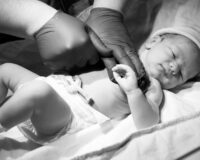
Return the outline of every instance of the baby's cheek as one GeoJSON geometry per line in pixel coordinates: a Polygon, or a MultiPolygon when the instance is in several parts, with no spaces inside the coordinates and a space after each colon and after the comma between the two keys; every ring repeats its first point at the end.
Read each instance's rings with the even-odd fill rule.
{"type": "Polygon", "coordinates": [[[178,83],[177,80],[165,78],[162,78],[160,81],[162,88],[166,89],[170,89],[174,88],[179,85],[179,81],[178,83]]]}

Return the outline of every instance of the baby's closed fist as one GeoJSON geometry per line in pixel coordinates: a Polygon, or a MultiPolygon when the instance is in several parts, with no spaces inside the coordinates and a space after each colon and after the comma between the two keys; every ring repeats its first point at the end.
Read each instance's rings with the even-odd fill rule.
{"type": "Polygon", "coordinates": [[[131,91],[136,89],[138,88],[137,79],[135,72],[127,65],[121,64],[120,64],[116,65],[116,66],[112,68],[113,74],[114,77],[116,81],[125,93],[131,92],[131,91]]]}

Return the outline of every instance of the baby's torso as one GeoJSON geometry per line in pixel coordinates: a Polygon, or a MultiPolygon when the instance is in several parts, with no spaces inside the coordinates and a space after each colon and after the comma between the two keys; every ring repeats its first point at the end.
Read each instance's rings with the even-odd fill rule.
{"type": "Polygon", "coordinates": [[[83,89],[91,96],[95,103],[93,107],[102,113],[111,118],[121,117],[125,115],[130,113],[130,112],[125,95],[123,93],[120,89],[118,85],[110,81],[108,77],[107,72],[106,70],[102,70],[100,71],[96,71],[88,73],[81,74],[80,77],[83,83],[83,89]]]}

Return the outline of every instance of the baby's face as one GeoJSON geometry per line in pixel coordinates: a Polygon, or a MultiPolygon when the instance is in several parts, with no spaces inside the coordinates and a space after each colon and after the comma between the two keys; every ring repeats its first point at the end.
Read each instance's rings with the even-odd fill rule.
{"type": "Polygon", "coordinates": [[[179,36],[175,38],[174,39],[170,38],[165,39],[162,41],[153,46],[141,59],[148,74],[153,77],[159,80],[163,88],[168,89],[173,88],[184,83],[188,80],[194,77],[199,73],[200,69],[200,54],[198,50],[196,45],[191,41],[185,37],[181,36],[179,36]]]}

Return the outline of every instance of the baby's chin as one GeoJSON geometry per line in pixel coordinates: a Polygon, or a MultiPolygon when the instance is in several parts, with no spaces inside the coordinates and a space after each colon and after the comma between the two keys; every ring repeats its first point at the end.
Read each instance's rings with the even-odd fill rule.
{"type": "Polygon", "coordinates": [[[177,87],[178,85],[179,84],[170,83],[173,82],[165,77],[159,77],[161,78],[157,79],[160,83],[162,88],[165,89],[172,89],[177,87]]]}
{"type": "Polygon", "coordinates": [[[163,89],[164,88],[168,88],[169,87],[167,81],[166,77],[164,77],[164,75],[157,70],[152,70],[152,68],[150,69],[148,69],[147,72],[149,76],[159,81],[163,89]]]}

